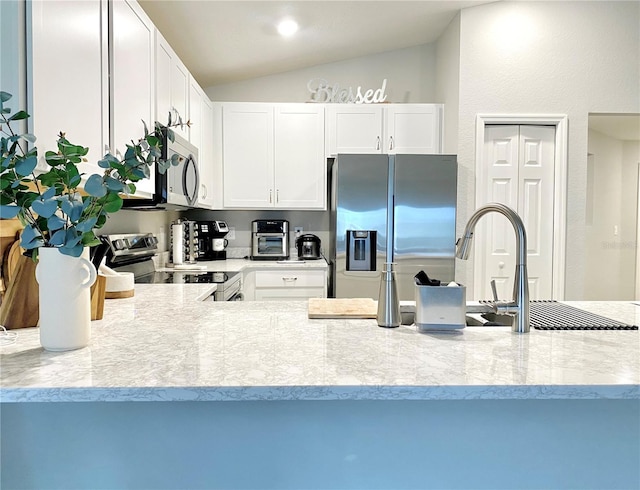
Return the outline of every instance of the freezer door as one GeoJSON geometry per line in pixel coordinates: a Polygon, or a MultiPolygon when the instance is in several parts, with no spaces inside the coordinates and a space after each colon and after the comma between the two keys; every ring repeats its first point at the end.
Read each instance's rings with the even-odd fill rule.
{"type": "Polygon", "coordinates": [[[339,154],[334,163],[332,185],[332,197],[335,226],[335,248],[333,260],[333,289],[336,297],[369,297],[377,299],[379,291],[379,279],[386,252],[387,204],[388,194],[389,168],[387,155],[339,154]],[[375,256],[375,271],[347,271],[347,230],[354,232],[359,230],[376,231],[375,256]]]}
{"type": "Polygon", "coordinates": [[[415,293],[413,276],[423,269],[430,278],[439,279],[445,283],[454,280],[457,183],[457,159],[455,155],[395,155],[395,173],[394,258],[399,296],[401,300],[413,300],[415,293]]]}

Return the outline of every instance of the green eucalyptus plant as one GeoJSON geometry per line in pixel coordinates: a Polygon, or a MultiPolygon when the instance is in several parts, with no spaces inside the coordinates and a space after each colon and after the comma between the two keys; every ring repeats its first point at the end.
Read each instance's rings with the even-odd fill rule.
{"type": "Polygon", "coordinates": [[[136,193],[135,183],[150,176],[150,168],[155,162],[162,174],[172,165],[179,165],[179,156],[174,154],[170,160],[162,160],[161,149],[164,131],[171,142],[174,138],[171,127],[190,123],[171,124],[171,114],[166,127],[156,122],[154,131],[150,133],[144,120],[144,136],[136,142],[131,141],[121,159],[108,152],[97,164],[105,171],[101,174],[93,174],[86,178],[83,188],[84,193],[79,192],[82,179],[81,164],[86,161],[88,148],[70,143],[62,131],[58,136],[57,144],[58,152],[48,151],[44,155],[49,170],[37,175],[38,150],[34,145],[37,137],[28,133],[16,133],[11,127],[11,123],[27,119],[29,115],[24,111],[11,112],[4,104],[13,97],[10,93],[0,91],[0,218],[4,219],[17,217],[24,226],[20,244],[36,261],[39,247],[57,247],[61,253],[79,258],[84,247],[101,244],[94,232],[105,224],[109,214],[116,212],[122,208],[124,196],[136,193]]]}

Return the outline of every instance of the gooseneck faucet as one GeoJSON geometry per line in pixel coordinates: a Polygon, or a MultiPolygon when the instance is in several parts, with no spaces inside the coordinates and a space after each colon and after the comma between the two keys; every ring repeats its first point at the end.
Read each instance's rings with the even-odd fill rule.
{"type": "Polygon", "coordinates": [[[527,265],[527,244],[525,227],[519,215],[506,205],[499,203],[489,203],[476,210],[469,220],[465,228],[463,237],[457,241],[457,247],[456,256],[461,259],[467,260],[475,227],[480,218],[489,212],[496,212],[505,216],[513,226],[516,236],[516,245],[517,251],[513,295],[513,300],[509,302],[505,301],[499,301],[494,287],[494,299],[493,308],[496,313],[505,313],[513,316],[512,331],[519,333],[527,333],[530,329],[530,310],[527,265]]]}

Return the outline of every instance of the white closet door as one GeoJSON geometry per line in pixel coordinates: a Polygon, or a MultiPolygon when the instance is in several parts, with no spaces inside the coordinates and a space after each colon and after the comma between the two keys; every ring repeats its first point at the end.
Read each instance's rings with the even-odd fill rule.
{"type": "MultiPolygon", "coordinates": [[[[527,232],[528,272],[531,299],[548,299],[552,297],[553,239],[554,144],[555,128],[551,126],[530,126],[504,125],[506,126],[486,126],[482,171],[479,177],[478,205],[490,202],[500,202],[514,209],[523,220],[527,232]]],[[[474,297],[478,299],[488,299],[492,297],[490,282],[495,279],[499,299],[512,299],[516,249],[514,229],[506,218],[496,213],[490,213],[479,222],[475,235],[474,276],[474,297]]]]}

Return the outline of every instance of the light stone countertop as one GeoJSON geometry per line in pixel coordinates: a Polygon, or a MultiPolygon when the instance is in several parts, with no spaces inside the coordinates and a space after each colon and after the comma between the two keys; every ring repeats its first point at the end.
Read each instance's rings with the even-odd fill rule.
{"type": "MultiPolygon", "coordinates": [[[[308,320],[306,302],[227,302],[197,301],[212,289],[204,284],[137,284],[134,298],[106,300],[103,320],[92,322],[92,341],[87,348],[61,353],[46,352],[40,347],[38,329],[20,329],[15,344],[0,347],[1,402],[136,401],[311,400],[556,399],[640,398],[640,337],[638,331],[532,331],[527,334],[513,334],[508,327],[471,327],[451,333],[418,333],[413,325],[389,329],[379,328],[374,320],[308,320]]],[[[640,307],[629,302],[585,303],[569,303],[626,323],[640,324],[640,307]]]]}

